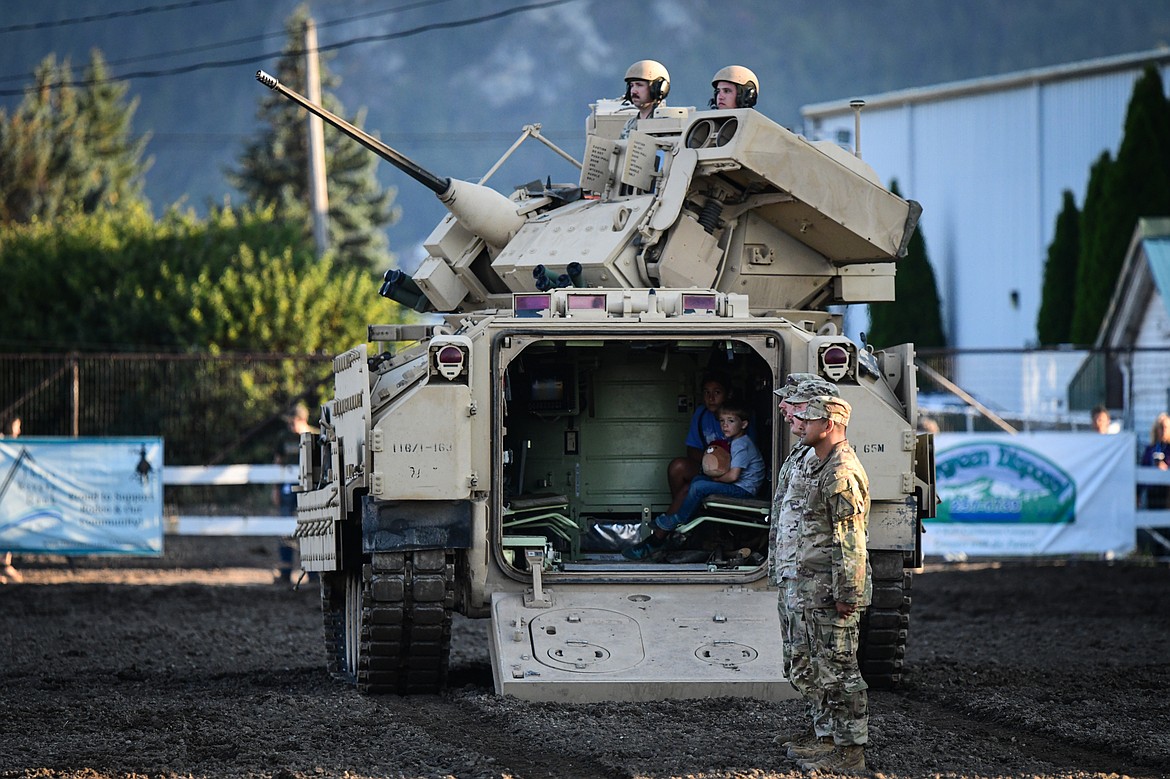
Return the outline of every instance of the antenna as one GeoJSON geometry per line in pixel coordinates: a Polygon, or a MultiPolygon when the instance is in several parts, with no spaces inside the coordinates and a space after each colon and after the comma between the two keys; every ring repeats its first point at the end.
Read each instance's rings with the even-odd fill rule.
{"type": "Polygon", "coordinates": [[[854,154],[857,158],[861,159],[861,110],[865,105],[865,101],[859,98],[855,98],[850,101],[849,105],[853,109],[855,116],[854,147],[854,154]]]}

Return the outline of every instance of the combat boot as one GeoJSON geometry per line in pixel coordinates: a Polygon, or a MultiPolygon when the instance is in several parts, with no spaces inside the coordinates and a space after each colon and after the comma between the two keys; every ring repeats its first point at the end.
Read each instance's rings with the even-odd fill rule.
{"type": "Polygon", "coordinates": [[[815,761],[831,753],[834,749],[833,737],[825,736],[811,739],[804,742],[791,744],[787,751],[787,757],[801,762],[807,760],[815,761]]]}
{"type": "Polygon", "coordinates": [[[817,739],[814,731],[810,726],[805,729],[791,733],[776,736],[773,740],[773,743],[785,748],[798,744],[811,743],[817,739]]]}
{"type": "Polygon", "coordinates": [[[833,773],[866,771],[863,745],[848,745],[846,746],[835,746],[829,753],[818,758],[812,758],[798,761],[798,765],[804,770],[833,773]]]}

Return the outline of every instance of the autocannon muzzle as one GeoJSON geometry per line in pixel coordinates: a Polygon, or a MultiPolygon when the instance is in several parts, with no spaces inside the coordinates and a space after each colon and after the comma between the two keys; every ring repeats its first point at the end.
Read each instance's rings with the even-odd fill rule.
{"type": "Polygon", "coordinates": [[[464,227],[497,249],[503,248],[523,225],[525,220],[516,210],[516,204],[500,193],[485,186],[438,175],[424,168],[396,150],[347,121],[280,83],[278,79],[261,70],[255,75],[259,82],[319,117],[431,190],[464,227]]]}

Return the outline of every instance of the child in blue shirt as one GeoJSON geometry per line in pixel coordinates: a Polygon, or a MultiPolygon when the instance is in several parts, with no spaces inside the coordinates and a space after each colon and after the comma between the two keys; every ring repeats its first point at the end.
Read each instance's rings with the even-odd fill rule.
{"type": "Polygon", "coordinates": [[[652,525],[652,534],[644,541],[623,551],[623,556],[632,560],[644,560],[651,556],[662,546],[670,532],[693,517],[702,505],[704,499],[711,495],[725,495],[744,498],[753,498],[765,479],[765,463],[756,445],[746,434],[749,423],[747,410],[737,403],[725,402],[717,413],[722,435],[730,444],[730,465],[726,471],[717,475],[699,474],[691,481],[687,495],[677,512],[659,515],[652,525]]]}

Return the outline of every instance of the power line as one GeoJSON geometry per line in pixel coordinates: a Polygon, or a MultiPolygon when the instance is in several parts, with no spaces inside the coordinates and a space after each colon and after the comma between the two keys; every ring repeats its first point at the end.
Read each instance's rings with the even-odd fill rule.
{"type": "MultiPolygon", "coordinates": [[[[542,2],[507,9],[498,12],[447,22],[440,22],[424,25],[404,31],[364,37],[318,47],[318,51],[333,51],[364,43],[381,42],[415,36],[430,31],[471,26],[515,15],[580,1],[578,0],[547,0],[542,2]]],[[[132,72],[109,77],[106,81],[155,78],[178,75],[210,69],[217,69],[261,62],[268,59],[282,56],[284,52],[267,52],[263,54],[234,59],[209,61],[160,70],[132,72]]],[[[91,80],[52,83],[51,87],[84,87],[99,83],[91,80]]],[[[26,89],[0,90],[0,97],[23,95],[26,89]]]]}
{"type": "Polygon", "coordinates": [[[367,42],[378,42],[397,39],[436,30],[457,28],[496,20],[523,13],[566,4],[578,0],[547,0],[546,2],[536,3],[530,5],[511,8],[505,10],[468,19],[449,22],[438,22],[418,27],[399,33],[390,33],[353,39],[335,44],[317,47],[319,51],[332,51],[367,42]]]}
{"type": "MultiPolygon", "coordinates": [[[[106,60],[106,66],[115,66],[185,55],[261,42],[275,38],[284,38],[287,32],[279,31],[240,38],[181,49],[106,60]]],[[[450,0],[419,0],[421,1],[322,22],[317,23],[318,29],[336,26],[392,14],[424,8],[452,1],[450,0]]],[[[0,83],[25,80],[29,77],[27,73],[0,76],[0,83]]]]}
{"type": "MultiPolygon", "coordinates": [[[[163,58],[178,57],[188,54],[199,54],[217,49],[227,49],[249,43],[259,43],[273,39],[280,39],[288,33],[282,32],[246,36],[216,43],[208,43],[184,49],[172,49],[165,51],[153,51],[149,54],[142,54],[105,61],[106,66],[113,67],[139,62],[147,62],[163,58]]],[[[421,0],[417,2],[409,2],[405,5],[393,7],[321,22],[317,22],[317,29],[332,27],[403,12],[440,5],[451,0],[421,0]]],[[[0,83],[26,80],[29,74],[16,74],[11,76],[0,76],[0,83]]]]}
{"type": "Polygon", "coordinates": [[[47,21],[16,25],[0,28],[0,34],[14,32],[18,32],[74,25],[117,18],[138,16],[168,11],[222,3],[231,0],[186,0],[186,2],[181,2],[160,6],[153,6],[81,17],[69,18],[61,20],[47,21]]]}

